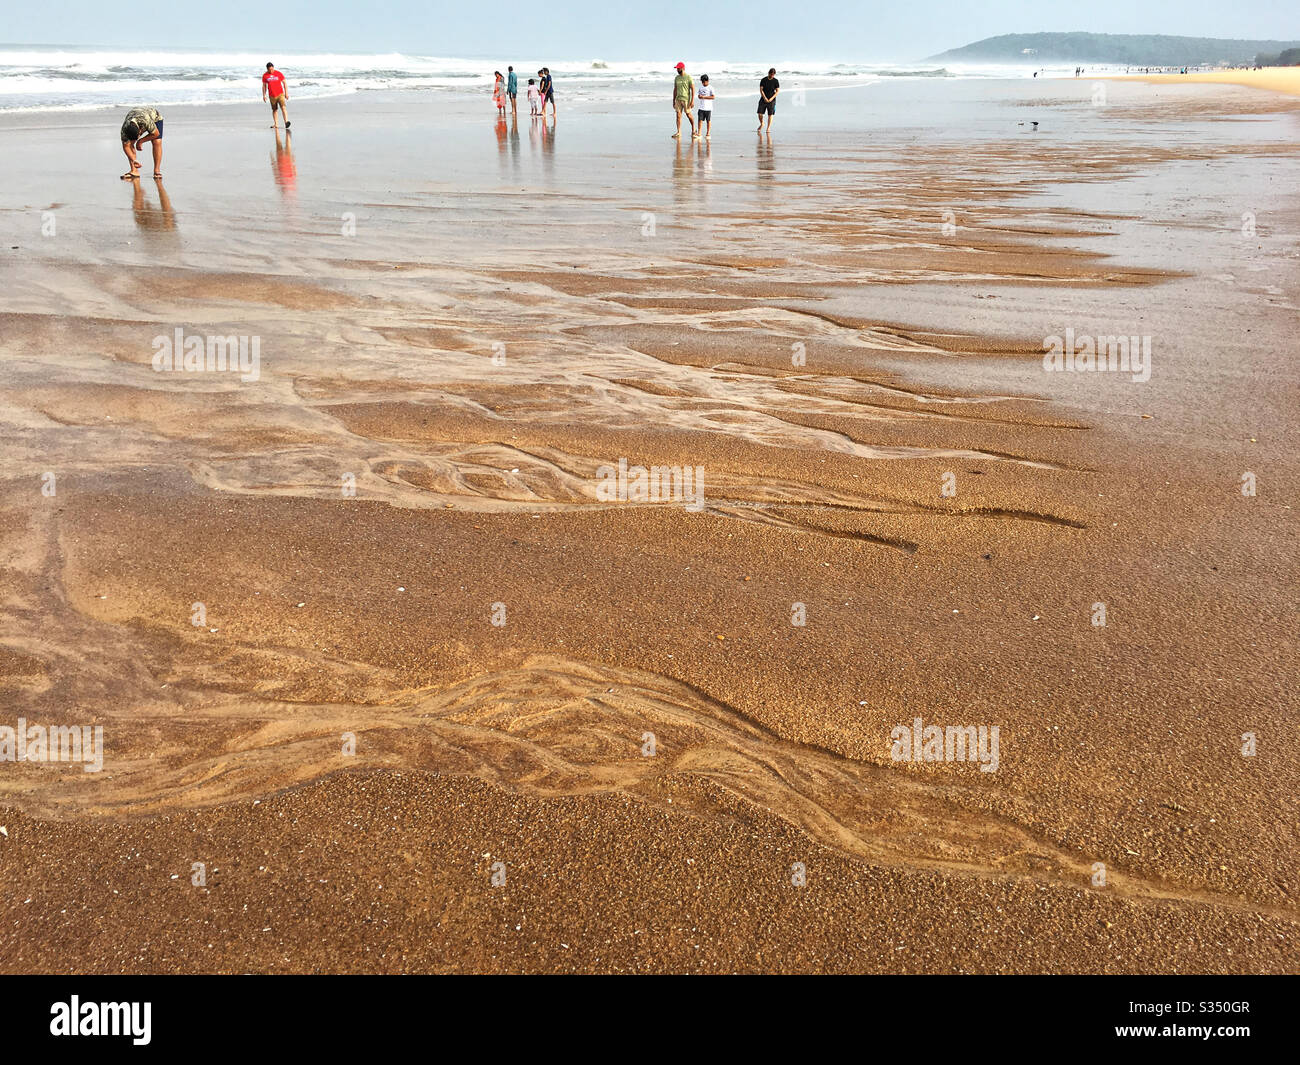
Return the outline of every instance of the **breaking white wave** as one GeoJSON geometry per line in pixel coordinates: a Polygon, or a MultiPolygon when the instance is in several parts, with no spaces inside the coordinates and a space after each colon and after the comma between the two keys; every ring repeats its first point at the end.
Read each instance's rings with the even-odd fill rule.
{"type": "MultiPolygon", "coordinates": [[[[483,59],[380,53],[375,54],[215,52],[0,46],[0,111],[93,109],[147,103],[156,105],[229,103],[261,100],[260,78],[267,61],[274,61],[288,79],[291,97],[321,97],[371,90],[419,90],[460,93],[488,91],[495,71],[514,63],[522,88],[541,65],[549,65],[558,91],[579,100],[618,91],[630,96],[651,95],[672,77],[676,56],[653,61],[554,60],[548,57],[483,59]]],[[[685,56],[690,73],[709,73],[720,90],[729,82],[755,82],[774,64],[782,80],[809,88],[894,77],[1030,77],[1031,66],[961,64],[942,68],[921,64],[695,60],[685,56]]]]}

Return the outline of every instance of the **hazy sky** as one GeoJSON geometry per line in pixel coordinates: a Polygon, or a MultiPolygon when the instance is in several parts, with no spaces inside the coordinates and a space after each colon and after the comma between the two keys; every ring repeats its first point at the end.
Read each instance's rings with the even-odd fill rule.
{"type": "Polygon", "coordinates": [[[23,5],[13,0],[0,24],[0,42],[151,47],[185,46],[277,52],[313,50],[401,52],[445,56],[497,56],[517,53],[566,59],[651,59],[679,53],[721,59],[779,59],[912,60],[989,36],[1012,32],[1065,31],[1148,33],[1259,39],[1300,39],[1300,0],[1088,0],[1084,3],[1055,0],[695,0],[487,0],[131,0],[121,5],[97,0],[47,0],[23,5]]]}

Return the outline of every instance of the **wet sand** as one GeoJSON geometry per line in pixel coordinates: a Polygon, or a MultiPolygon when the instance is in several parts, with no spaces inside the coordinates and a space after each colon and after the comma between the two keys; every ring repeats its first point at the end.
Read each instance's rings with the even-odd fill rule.
{"type": "Polygon", "coordinates": [[[0,968],[12,972],[458,971],[1283,972],[1297,969],[1297,757],[1294,695],[1297,233],[1297,102],[1240,89],[1192,86],[1179,104],[1141,83],[1116,84],[1098,109],[1089,84],[904,85],[820,94],[781,112],[771,141],[754,137],[746,104],[721,113],[711,147],[670,143],[671,116],[628,106],[562,110],[556,130],[498,128],[477,109],[380,94],[313,104],[279,148],[258,107],[169,111],[163,185],[118,183],[104,116],[10,119],[15,150],[47,152],[4,196],[0,659],[7,719],[104,726],[105,766],[0,764],[0,968]],[[1044,373],[1043,339],[1065,332],[1151,336],[1152,376],[1044,373]],[[936,725],[998,725],[1000,764],[894,762],[890,730],[917,717],[936,725]],[[183,334],[259,337],[259,375],[155,372],[153,340],[183,334]],[[627,463],[703,468],[704,506],[601,499],[599,467],[627,463]]]}

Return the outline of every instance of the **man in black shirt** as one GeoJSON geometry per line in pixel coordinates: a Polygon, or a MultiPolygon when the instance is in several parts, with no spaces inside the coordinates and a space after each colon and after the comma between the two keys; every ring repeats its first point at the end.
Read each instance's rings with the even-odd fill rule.
{"type": "Polygon", "coordinates": [[[548,67],[544,67],[539,72],[540,81],[539,88],[542,103],[541,112],[544,119],[547,103],[551,106],[553,122],[556,116],[556,107],[554,93],[553,80],[548,67]]]}
{"type": "Polygon", "coordinates": [[[769,133],[772,117],[775,112],[776,99],[780,86],[775,76],[776,72],[775,68],[770,68],[767,77],[760,81],[760,98],[757,111],[758,115],[758,131],[763,132],[763,115],[767,114],[767,126],[769,133]]]}

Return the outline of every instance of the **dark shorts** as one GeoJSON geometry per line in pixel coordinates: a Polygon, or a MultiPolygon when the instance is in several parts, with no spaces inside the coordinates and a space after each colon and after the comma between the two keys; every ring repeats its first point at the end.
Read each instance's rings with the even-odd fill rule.
{"type": "Polygon", "coordinates": [[[554,94],[553,90],[548,90],[545,95],[545,100],[549,102],[554,102],[554,94]]]}
{"type": "Polygon", "coordinates": [[[158,139],[161,140],[163,136],[164,121],[161,118],[156,121],[156,128],[158,139]]]}
{"type": "Polygon", "coordinates": [[[711,123],[712,114],[712,110],[698,110],[697,115],[697,120],[699,123],[703,123],[707,121],[711,123]]]}
{"type": "Polygon", "coordinates": [[[758,115],[766,114],[771,115],[775,115],[775,101],[768,102],[760,98],[757,110],[758,115]]]}

